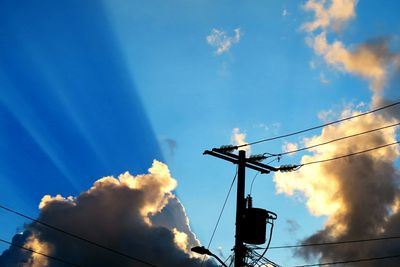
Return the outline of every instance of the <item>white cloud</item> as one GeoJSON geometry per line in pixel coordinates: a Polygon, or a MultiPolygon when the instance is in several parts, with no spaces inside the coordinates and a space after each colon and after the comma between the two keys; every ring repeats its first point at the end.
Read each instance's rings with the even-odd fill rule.
{"type": "MultiPolygon", "coordinates": [[[[371,152],[324,163],[305,166],[296,172],[275,174],[274,179],[278,192],[291,196],[302,196],[311,214],[318,216],[327,216],[324,227],[302,241],[303,244],[357,239],[367,236],[379,237],[398,231],[400,218],[396,200],[399,196],[398,183],[400,174],[395,164],[400,155],[399,147],[392,146],[371,152]]],[[[391,51],[388,41],[382,39],[372,42],[349,46],[338,40],[330,40],[332,32],[341,30],[355,15],[356,0],[336,0],[326,1],[308,0],[304,8],[315,13],[313,20],[300,26],[307,33],[306,43],[314,50],[315,54],[321,57],[329,67],[344,73],[355,75],[367,81],[372,92],[372,107],[383,100],[383,91],[391,73],[398,65],[399,54],[391,51]]],[[[309,149],[310,154],[302,156],[301,163],[333,158],[368,149],[396,141],[396,129],[390,128],[385,130],[330,143],[309,149]]],[[[304,146],[311,146],[329,141],[333,139],[358,133],[398,122],[394,114],[375,113],[361,118],[344,121],[340,124],[325,126],[320,134],[303,140],[304,146]]],[[[315,255],[322,261],[330,261],[343,258],[362,258],[375,253],[384,253],[388,250],[399,251],[399,246],[392,244],[387,247],[367,244],[361,247],[342,246],[332,247],[310,247],[299,249],[297,253],[307,259],[315,255]]],[[[321,112],[318,117],[325,121],[331,121],[332,117],[343,118],[360,114],[366,103],[362,102],[358,105],[348,104],[339,115],[332,111],[321,112]]],[[[399,260],[390,265],[399,266],[399,260]]],[[[313,63],[312,67],[319,67],[313,63]]]]}
{"type": "MultiPolygon", "coordinates": [[[[380,103],[383,89],[387,83],[390,72],[398,69],[400,58],[400,54],[395,52],[390,51],[388,40],[381,39],[374,42],[361,44],[352,49],[347,48],[345,44],[338,40],[328,41],[328,32],[331,30],[336,31],[342,28],[348,21],[356,16],[355,7],[357,2],[354,0],[337,0],[325,1],[309,0],[304,6],[305,10],[315,12],[314,20],[303,24],[300,28],[310,33],[306,39],[306,43],[313,48],[315,53],[319,56],[330,66],[339,71],[352,74],[361,77],[369,82],[369,86],[373,92],[374,103],[380,103]],[[320,30],[320,32],[315,31],[320,30]]],[[[322,74],[319,79],[323,83],[329,82],[322,74]]],[[[316,64],[311,64],[312,69],[316,67],[316,64]]]]}
{"type": "Polygon", "coordinates": [[[316,54],[322,56],[326,63],[338,70],[356,75],[368,81],[375,97],[379,97],[382,93],[383,89],[387,83],[389,72],[397,66],[397,62],[400,58],[400,54],[396,54],[390,51],[386,40],[380,40],[376,42],[362,44],[352,50],[347,49],[343,43],[337,40],[331,43],[328,42],[326,32],[322,32],[314,37],[312,46],[316,54]]]}
{"type": "Polygon", "coordinates": [[[329,1],[330,5],[327,7],[326,1],[310,0],[304,5],[304,9],[308,11],[313,11],[315,14],[315,18],[313,21],[306,23],[302,25],[302,29],[309,32],[312,32],[318,29],[325,30],[331,28],[336,31],[342,28],[342,26],[355,16],[355,10],[356,0],[335,0],[329,1]]]}
{"type": "Polygon", "coordinates": [[[331,110],[324,110],[318,113],[318,118],[325,123],[330,122],[328,121],[332,121],[334,120],[333,118],[337,117],[337,115],[335,111],[331,110]]]}
{"type": "MultiPolygon", "coordinates": [[[[245,141],[246,135],[247,134],[240,132],[240,128],[234,128],[232,132],[231,141],[234,145],[242,145],[247,144],[246,139],[245,141]]],[[[241,148],[238,149],[240,150],[244,150],[249,156],[251,153],[251,146],[245,146],[241,148]]]]}
{"type": "MultiPolygon", "coordinates": [[[[283,193],[290,196],[304,196],[309,212],[316,216],[327,216],[324,228],[306,239],[303,243],[314,242],[338,241],[356,239],[362,236],[369,236],[386,235],[397,230],[400,214],[391,216],[391,212],[398,212],[396,199],[399,195],[397,184],[399,180],[399,173],[394,164],[400,155],[399,147],[391,146],[368,153],[334,161],[306,166],[295,172],[285,173],[276,173],[274,179],[278,193],[283,193]],[[389,225],[381,218],[386,218],[390,221],[397,222],[396,226],[389,225]],[[390,212],[389,207],[393,207],[390,212]]],[[[318,160],[334,158],[340,156],[394,142],[396,141],[396,128],[390,128],[382,131],[372,133],[309,149],[310,155],[304,155],[301,160],[302,164],[318,160]]],[[[323,129],[321,134],[303,140],[306,147],[326,142],[335,138],[354,134],[397,122],[396,118],[391,118],[382,114],[371,114],[362,118],[345,121],[337,125],[331,125],[323,129]]],[[[320,256],[322,261],[329,261],[333,259],[346,257],[359,258],[366,257],[370,252],[368,247],[362,249],[339,248],[307,248],[303,250],[305,257],[313,253],[320,256]]],[[[360,114],[360,111],[352,109],[351,105],[342,111],[339,118],[360,114]]]]}
{"type": "MultiPolygon", "coordinates": [[[[290,152],[298,149],[298,145],[296,143],[292,143],[286,142],[285,143],[282,147],[283,152],[290,152]]],[[[288,154],[290,155],[293,153],[288,154]]]]}
{"type": "MultiPolygon", "coordinates": [[[[173,192],[177,185],[176,181],[171,175],[167,165],[155,160],[147,174],[138,175],[134,176],[127,172],[115,177],[109,176],[97,180],[89,190],[82,192],[79,196],[66,198],[59,195],[52,197],[47,195],[43,197],[40,207],[39,220],[95,242],[152,263],[158,266],[175,266],[179,267],[200,266],[201,260],[196,258],[190,251],[191,247],[200,245],[189,225],[185,210],[173,192]]],[[[20,244],[39,252],[48,254],[63,259],[68,259],[75,264],[82,266],[138,266],[137,263],[108,252],[86,243],[67,236],[36,223],[25,225],[23,233],[14,237],[20,244]]],[[[55,266],[54,262],[36,254],[23,251],[15,247],[11,247],[0,256],[0,266],[48,267],[55,266]]],[[[212,262],[207,260],[204,265],[210,267],[215,266],[212,262]]]]}
{"type": "Polygon", "coordinates": [[[210,35],[206,36],[207,43],[213,47],[217,48],[216,49],[215,54],[220,55],[224,53],[229,51],[232,46],[240,41],[242,33],[241,32],[240,28],[238,28],[234,29],[234,34],[233,36],[229,36],[226,32],[220,29],[213,28],[211,31],[210,35]]]}
{"type": "Polygon", "coordinates": [[[311,69],[315,69],[317,66],[317,62],[314,60],[310,60],[309,63],[309,65],[311,69]]]}
{"type": "Polygon", "coordinates": [[[329,84],[330,82],[326,77],[324,73],[322,71],[319,76],[319,79],[321,83],[325,84],[329,84]]]}
{"type": "Polygon", "coordinates": [[[282,15],[281,13],[282,17],[285,17],[289,15],[289,13],[287,9],[285,7],[282,11],[282,15]]]}

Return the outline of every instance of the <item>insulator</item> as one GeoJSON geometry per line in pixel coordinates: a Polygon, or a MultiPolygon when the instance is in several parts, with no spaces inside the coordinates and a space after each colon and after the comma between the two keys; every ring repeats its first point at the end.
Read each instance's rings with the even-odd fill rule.
{"type": "Polygon", "coordinates": [[[279,167],[279,170],[282,172],[289,172],[294,170],[299,166],[297,165],[293,165],[289,164],[291,165],[283,165],[279,167]]]}
{"type": "Polygon", "coordinates": [[[261,154],[256,154],[258,155],[251,155],[249,158],[249,160],[254,161],[261,161],[267,158],[265,155],[261,154]]]}
{"type": "Polygon", "coordinates": [[[225,145],[221,146],[218,148],[212,150],[214,150],[227,152],[231,152],[235,150],[236,148],[237,150],[237,146],[229,145],[225,145]]]}

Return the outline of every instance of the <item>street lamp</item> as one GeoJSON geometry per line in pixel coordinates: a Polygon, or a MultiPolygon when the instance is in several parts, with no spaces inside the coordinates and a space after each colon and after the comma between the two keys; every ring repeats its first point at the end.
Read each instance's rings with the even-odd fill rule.
{"type": "Polygon", "coordinates": [[[223,266],[227,267],[227,265],[216,255],[212,253],[207,249],[203,246],[199,247],[201,246],[198,246],[191,248],[191,252],[192,251],[199,254],[204,255],[208,255],[213,257],[217,259],[223,266]]]}

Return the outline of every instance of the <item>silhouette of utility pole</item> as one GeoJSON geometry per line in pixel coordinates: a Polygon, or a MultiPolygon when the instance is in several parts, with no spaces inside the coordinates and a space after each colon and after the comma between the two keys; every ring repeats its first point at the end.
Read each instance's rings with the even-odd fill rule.
{"type": "Polygon", "coordinates": [[[281,169],[257,162],[261,159],[263,159],[266,157],[260,156],[246,158],[246,151],[240,149],[238,155],[231,153],[230,152],[238,148],[235,146],[224,146],[220,148],[215,148],[210,151],[208,150],[204,151],[203,155],[210,155],[233,163],[238,165],[237,182],[237,192],[236,215],[235,245],[234,250],[235,256],[234,267],[244,267],[244,260],[246,252],[246,249],[243,243],[243,222],[244,214],[246,206],[245,191],[245,173],[246,167],[260,172],[261,173],[270,173],[270,171],[277,171],[281,169]]]}

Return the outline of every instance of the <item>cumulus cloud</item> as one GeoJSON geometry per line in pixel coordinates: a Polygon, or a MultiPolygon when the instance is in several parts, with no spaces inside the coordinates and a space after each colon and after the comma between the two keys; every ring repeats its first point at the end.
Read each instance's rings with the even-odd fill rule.
{"type": "Polygon", "coordinates": [[[215,54],[220,55],[224,53],[229,51],[232,46],[240,41],[242,33],[241,32],[240,28],[238,28],[234,29],[234,34],[233,36],[229,36],[226,32],[220,29],[213,28],[211,31],[210,35],[206,36],[207,43],[213,47],[217,48],[216,49],[215,54]]]}
{"type": "MultiPolygon", "coordinates": [[[[284,153],[285,151],[285,153],[293,151],[298,149],[298,145],[295,143],[290,143],[286,142],[283,146],[282,149],[284,153]]],[[[289,153],[290,156],[293,153],[289,153]]]]}
{"type": "MultiPolygon", "coordinates": [[[[391,73],[398,71],[400,64],[400,54],[390,51],[388,39],[380,39],[358,45],[351,49],[339,40],[329,41],[327,36],[331,29],[336,31],[342,28],[350,20],[356,16],[355,10],[356,4],[356,0],[341,0],[323,1],[309,0],[304,6],[305,11],[313,11],[315,15],[314,20],[303,24],[300,28],[310,34],[307,39],[307,43],[312,47],[317,55],[321,56],[328,65],[333,67],[338,70],[359,76],[368,81],[374,94],[374,104],[378,103],[382,98],[382,91],[386,84],[391,73]]],[[[326,79],[321,79],[322,83],[326,79]]]]}
{"type": "MultiPolygon", "coordinates": [[[[166,165],[155,160],[148,174],[134,176],[128,173],[122,174],[116,178],[111,176],[100,179],[88,190],[76,197],[44,196],[40,204],[39,220],[108,247],[159,266],[199,266],[201,260],[190,252],[190,247],[200,245],[189,225],[189,221],[182,205],[172,191],[177,187],[176,179],[172,178],[166,165]]],[[[13,241],[18,244],[49,255],[63,259],[82,266],[146,266],[68,236],[35,223],[25,225],[23,233],[15,236],[13,241]]],[[[44,266],[62,266],[59,262],[11,246],[0,257],[0,266],[21,266],[25,267],[44,266]]],[[[211,261],[207,261],[205,266],[216,266],[211,261]]]]}
{"type": "Polygon", "coordinates": [[[362,44],[353,50],[347,49],[342,42],[338,41],[331,43],[327,42],[326,32],[321,32],[312,39],[312,47],[317,54],[323,57],[326,63],[340,70],[357,75],[369,81],[371,89],[372,89],[376,96],[380,96],[388,78],[388,73],[393,65],[395,68],[399,59],[400,55],[390,52],[387,41],[382,39],[374,42],[362,44]]]}
{"type": "MultiPolygon", "coordinates": [[[[397,209],[399,196],[399,187],[400,175],[394,164],[400,153],[398,146],[392,146],[369,153],[325,163],[306,166],[294,173],[278,173],[274,176],[277,192],[292,196],[300,195],[305,200],[310,213],[316,216],[326,216],[327,220],[323,229],[305,239],[303,243],[315,243],[361,239],[372,237],[388,236],[400,231],[400,214],[397,209]]],[[[396,138],[396,128],[390,128],[385,130],[310,149],[311,155],[302,156],[301,163],[305,163],[316,160],[331,158],[394,142],[396,138]]],[[[366,243],[361,246],[350,245],[309,247],[299,250],[298,254],[308,258],[312,256],[321,256],[321,262],[337,261],[388,255],[400,249],[400,244],[391,243],[386,246],[379,246],[379,244],[366,243]]],[[[346,121],[338,125],[332,125],[324,128],[321,134],[303,140],[306,146],[324,142],[339,137],[353,134],[397,122],[395,118],[379,114],[374,114],[357,119],[346,121]]],[[[358,111],[347,108],[342,112],[341,117],[359,114],[358,111]]],[[[364,266],[378,266],[376,262],[364,266]]],[[[392,266],[400,264],[400,260],[398,258],[396,263],[392,266]]]]}
{"type": "MultiPolygon", "coordinates": [[[[274,179],[278,192],[305,202],[310,213],[315,216],[323,216],[327,219],[322,229],[307,237],[302,242],[303,244],[353,240],[397,235],[400,230],[399,189],[400,171],[395,167],[400,155],[398,146],[389,146],[375,151],[333,161],[305,166],[296,172],[275,174],[274,179]]],[[[371,107],[389,104],[383,94],[392,73],[398,71],[399,54],[391,51],[388,39],[378,39],[372,42],[366,42],[356,46],[348,46],[339,40],[329,41],[329,34],[342,29],[356,15],[355,11],[356,1],[344,0],[321,1],[309,0],[304,7],[307,11],[314,11],[315,19],[300,26],[308,33],[307,42],[319,56],[333,69],[358,76],[367,81],[372,92],[371,107]]],[[[378,242],[371,242],[360,245],[321,246],[305,247],[297,250],[297,254],[307,259],[318,257],[321,262],[342,261],[362,258],[379,257],[397,254],[400,248],[400,243],[385,241],[384,246],[378,242]]],[[[387,144],[396,142],[397,133],[395,127],[309,149],[309,153],[301,158],[302,164],[323,159],[333,158],[387,144]]],[[[301,140],[308,147],[335,139],[388,125],[400,121],[400,113],[398,107],[325,127],[320,134],[301,140]]],[[[319,114],[320,119],[326,122],[359,114],[366,104],[363,102],[358,105],[347,105],[338,116],[334,111],[326,111],[319,114]]],[[[400,266],[399,258],[385,261],[385,266],[400,266]]],[[[364,262],[362,266],[381,266],[382,262],[378,261],[364,262]]],[[[314,69],[318,66],[313,64],[314,69]]]]}
{"type": "MultiPolygon", "coordinates": [[[[242,145],[247,144],[246,140],[246,134],[242,132],[241,133],[239,128],[234,128],[232,132],[231,139],[231,143],[235,145],[242,145]]],[[[248,155],[251,154],[251,146],[246,146],[238,149],[241,150],[245,150],[248,155]]]]}
{"type": "Polygon", "coordinates": [[[312,32],[318,29],[326,30],[327,29],[339,30],[351,19],[355,17],[355,10],[356,0],[336,0],[328,1],[329,5],[323,0],[319,1],[315,0],[308,0],[304,6],[304,9],[308,11],[312,11],[315,13],[315,17],[313,21],[306,23],[302,25],[302,29],[309,32],[312,32]]]}

